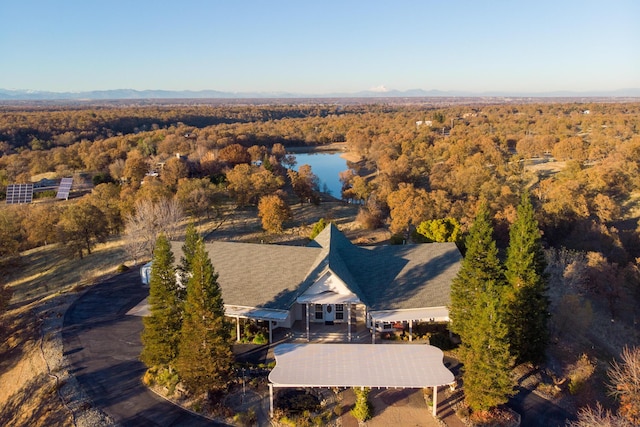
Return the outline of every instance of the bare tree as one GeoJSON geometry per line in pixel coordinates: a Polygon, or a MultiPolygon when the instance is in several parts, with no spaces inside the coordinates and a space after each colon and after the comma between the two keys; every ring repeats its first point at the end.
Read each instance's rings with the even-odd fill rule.
{"type": "Polygon", "coordinates": [[[155,241],[160,234],[164,234],[169,240],[175,239],[178,235],[180,223],[184,217],[183,212],[178,202],[172,199],[164,199],[155,202],[148,200],[141,200],[137,202],[134,208],[134,213],[126,218],[125,225],[126,247],[129,254],[136,264],[138,259],[151,257],[155,241]]]}
{"type": "Polygon", "coordinates": [[[568,427],[631,427],[634,425],[621,416],[612,414],[610,411],[606,410],[598,403],[595,408],[589,407],[584,408],[579,411],[577,420],[569,423],[568,427]]]}
{"type": "Polygon", "coordinates": [[[610,381],[609,388],[610,394],[618,398],[620,403],[619,414],[627,420],[632,425],[640,425],[640,347],[631,348],[625,347],[622,352],[621,358],[621,362],[614,361],[608,372],[610,381]]]}

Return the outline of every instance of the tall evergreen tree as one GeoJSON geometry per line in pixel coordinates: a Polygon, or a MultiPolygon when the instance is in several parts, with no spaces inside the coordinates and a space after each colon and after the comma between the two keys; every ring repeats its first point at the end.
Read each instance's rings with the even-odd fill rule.
{"type": "Polygon", "coordinates": [[[547,288],[547,280],[545,273],[546,263],[541,243],[540,231],[528,193],[524,192],[517,210],[517,217],[510,229],[510,238],[506,262],[506,277],[509,285],[509,289],[507,301],[509,336],[512,353],[518,362],[529,362],[538,363],[544,360],[548,339],[547,321],[549,317],[549,300],[546,294],[547,288]]]}
{"type": "Polygon", "coordinates": [[[142,334],[143,349],[141,355],[141,359],[148,367],[165,365],[171,369],[178,353],[178,346],[182,320],[181,314],[182,310],[182,302],[179,296],[179,290],[176,280],[174,265],[174,256],[171,251],[169,242],[164,235],[160,235],[156,242],[152,263],[149,285],[150,285],[149,298],[150,316],[143,318],[144,328],[142,334]]]}
{"type": "Polygon", "coordinates": [[[196,229],[194,224],[191,221],[187,226],[185,232],[185,241],[182,247],[183,256],[181,257],[179,266],[180,276],[180,280],[184,287],[186,286],[192,271],[192,263],[198,242],[201,238],[196,229]]]}
{"type": "Polygon", "coordinates": [[[484,203],[479,209],[473,224],[465,241],[466,253],[457,276],[452,282],[451,293],[450,320],[451,319],[450,329],[463,339],[468,335],[466,331],[474,321],[473,316],[473,308],[479,295],[483,293],[489,286],[495,287],[504,284],[504,273],[499,259],[489,212],[484,203]]]}
{"type": "Polygon", "coordinates": [[[224,389],[230,380],[233,357],[231,349],[231,325],[224,315],[224,307],[220,288],[217,282],[218,276],[215,272],[205,248],[203,240],[199,239],[196,245],[191,264],[191,276],[187,284],[187,294],[185,304],[184,316],[179,347],[179,354],[176,365],[181,379],[189,390],[196,394],[224,389]]]}
{"type": "Polygon", "coordinates": [[[466,253],[459,272],[452,284],[450,314],[452,331],[461,337],[460,356],[464,366],[463,375],[465,398],[472,410],[479,411],[487,410],[507,401],[513,390],[513,385],[510,376],[510,370],[513,364],[507,339],[507,328],[505,323],[504,292],[506,287],[503,269],[499,259],[488,209],[484,203],[480,208],[466,240],[466,253]]]}
{"type": "Polygon", "coordinates": [[[513,394],[513,382],[511,378],[511,369],[513,362],[507,339],[508,328],[503,320],[504,312],[502,307],[501,294],[504,290],[499,288],[490,288],[478,296],[473,308],[473,321],[470,326],[468,335],[462,343],[460,350],[460,356],[464,366],[463,376],[465,400],[473,411],[486,411],[496,406],[507,402],[509,396],[513,394]]]}

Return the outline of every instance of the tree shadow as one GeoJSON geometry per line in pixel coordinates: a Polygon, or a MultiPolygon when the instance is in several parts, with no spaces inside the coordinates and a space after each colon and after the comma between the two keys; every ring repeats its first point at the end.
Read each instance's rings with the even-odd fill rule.
{"type": "Polygon", "coordinates": [[[9,397],[5,403],[0,409],[0,425],[6,426],[15,425],[31,426],[36,425],[72,425],[72,420],[70,414],[63,406],[56,395],[57,386],[54,380],[43,373],[34,378],[22,388],[9,397]]]}

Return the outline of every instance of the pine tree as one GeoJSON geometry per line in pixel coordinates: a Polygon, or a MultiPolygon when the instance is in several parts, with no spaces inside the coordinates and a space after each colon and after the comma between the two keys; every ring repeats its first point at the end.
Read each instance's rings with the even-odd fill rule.
{"type": "Polygon", "coordinates": [[[179,354],[176,365],[181,379],[189,391],[198,394],[224,389],[229,382],[233,358],[231,350],[231,325],[224,315],[224,306],[220,288],[217,282],[218,276],[215,272],[205,248],[203,240],[199,239],[196,245],[191,264],[191,276],[187,284],[187,294],[185,304],[184,316],[179,347],[179,354]]]}
{"type": "Polygon", "coordinates": [[[509,338],[512,353],[516,358],[517,362],[529,362],[538,363],[544,361],[548,338],[547,321],[549,317],[549,301],[546,295],[547,287],[547,280],[545,274],[546,263],[541,243],[540,232],[528,194],[524,193],[520,204],[517,210],[517,218],[510,229],[510,239],[507,254],[505,274],[509,285],[507,303],[509,338]]]}
{"type": "Polygon", "coordinates": [[[488,209],[483,203],[479,209],[466,241],[466,253],[457,276],[452,282],[451,293],[450,320],[451,319],[450,329],[464,339],[467,335],[466,331],[473,320],[472,310],[477,298],[489,285],[494,287],[504,283],[504,273],[499,259],[488,209]]]}
{"type": "Polygon", "coordinates": [[[493,232],[487,207],[483,204],[480,208],[466,240],[466,253],[459,272],[452,284],[450,314],[452,331],[461,337],[460,356],[464,366],[463,376],[465,399],[473,411],[484,411],[506,402],[512,393],[513,385],[510,376],[510,370],[513,364],[507,339],[507,328],[504,321],[505,315],[504,300],[505,282],[503,269],[499,259],[496,244],[492,236],[493,232]]]}
{"type": "Polygon", "coordinates": [[[185,233],[185,241],[182,247],[183,256],[181,258],[179,268],[181,285],[182,283],[185,287],[188,282],[192,269],[192,262],[199,239],[200,241],[200,237],[193,223],[189,223],[186,228],[185,233]]]}
{"type": "Polygon", "coordinates": [[[169,242],[164,235],[160,235],[156,242],[152,263],[149,286],[150,286],[149,299],[150,315],[143,319],[144,328],[142,335],[143,348],[140,359],[149,367],[156,366],[169,366],[170,369],[177,356],[180,330],[182,321],[182,302],[179,296],[179,291],[175,276],[174,263],[174,256],[171,251],[169,242]]]}
{"type": "Polygon", "coordinates": [[[490,288],[478,296],[473,308],[473,321],[470,325],[468,335],[463,340],[460,350],[460,357],[464,365],[463,378],[465,399],[470,408],[475,411],[485,411],[507,402],[509,396],[513,395],[513,383],[511,379],[511,369],[513,362],[507,339],[508,329],[503,320],[504,314],[501,293],[504,289],[496,288],[490,288]]]}

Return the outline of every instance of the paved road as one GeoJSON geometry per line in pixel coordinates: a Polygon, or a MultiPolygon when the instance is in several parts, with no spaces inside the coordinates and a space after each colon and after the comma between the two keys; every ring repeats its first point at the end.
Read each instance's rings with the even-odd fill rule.
{"type": "Polygon", "coordinates": [[[517,395],[510,399],[508,406],[510,407],[521,415],[521,427],[564,427],[567,421],[576,418],[562,408],[524,388],[519,388],[517,395]]]}
{"type": "Polygon", "coordinates": [[[105,412],[122,426],[210,426],[216,424],[208,420],[180,409],[152,393],[139,381],[146,368],[138,359],[141,349],[140,334],[143,328],[141,317],[125,315],[128,311],[139,303],[148,293],[148,289],[141,286],[137,269],[127,272],[95,286],[78,299],[68,310],[65,316],[63,332],[64,352],[71,365],[70,369],[96,406],[105,412]]]}

